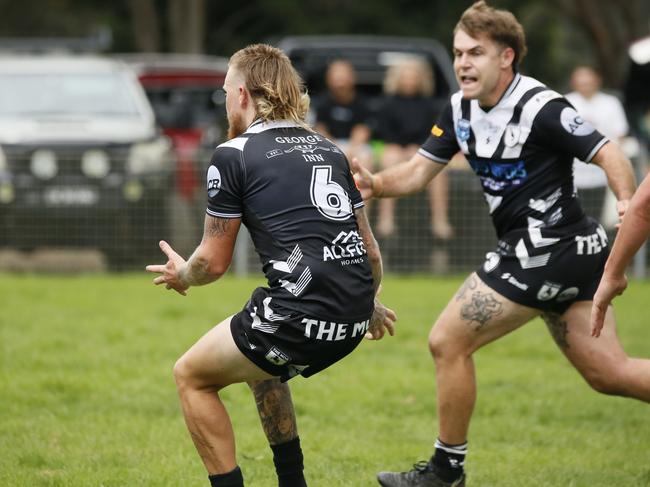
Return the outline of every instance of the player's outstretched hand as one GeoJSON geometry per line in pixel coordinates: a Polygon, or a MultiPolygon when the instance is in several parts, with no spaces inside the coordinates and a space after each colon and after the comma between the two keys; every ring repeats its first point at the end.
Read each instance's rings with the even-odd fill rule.
{"type": "Polygon", "coordinates": [[[162,274],[153,279],[154,285],[166,284],[166,289],[173,289],[184,297],[189,286],[180,281],[179,276],[179,272],[186,261],[177,253],[173,249],[167,242],[161,240],[159,243],[160,248],[166,255],[169,261],[164,265],[150,265],[146,266],[146,271],[162,274]]]}
{"type": "Polygon", "coordinates": [[[604,275],[594,296],[591,314],[591,334],[594,338],[599,336],[603,327],[608,307],[613,299],[624,292],[627,286],[627,279],[624,275],[619,278],[612,278],[604,275]]]}
{"type": "Polygon", "coordinates": [[[386,307],[375,297],[375,308],[367,331],[364,338],[371,340],[378,340],[382,339],[388,330],[389,335],[393,336],[395,332],[394,327],[394,322],[398,319],[394,311],[386,307]]]}
{"type": "Polygon", "coordinates": [[[351,167],[355,183],[360,192],[363,199],[366,200],[370,199],[375,196],[374,192],[373,177],[372,173],[362,165],[356,157],[353,157],[351,161],[351,167]]]}

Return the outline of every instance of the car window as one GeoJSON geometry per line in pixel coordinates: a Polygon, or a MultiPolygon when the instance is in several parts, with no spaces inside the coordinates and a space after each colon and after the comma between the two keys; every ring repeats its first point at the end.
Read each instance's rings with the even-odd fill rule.
{"type": "Polygon", "coordinates": [[[106,74],[48,73],[11,73],[0,76],[0,116],[26,117],[56,115],[97,116],[140,116],[138,105],[130,85],[124,76],[112,73],[106,74]]]}

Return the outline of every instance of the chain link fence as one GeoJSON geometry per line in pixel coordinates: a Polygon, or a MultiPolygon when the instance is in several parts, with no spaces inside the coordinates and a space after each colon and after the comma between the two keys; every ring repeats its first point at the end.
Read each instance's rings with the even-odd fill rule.
{"type": "MultiPolygon", "coordinates": [[[[203,148],[193,154],[191,184],[179,185],[179,170],[147,177],[130,176],[124,172],[126,154],[119,147],[107,148],[110,159],[110,172],[101,179],[89,177],[83,170],[84,152],[70,148],[56,152],[57,174],[45,179],[33,163],[37,150],[13,152],[4,147],[5,156],[15,170],[11,180],[0,181],[0,266],[5,269],[26,270],[31,262],[36,266],[46,252],[60,256],[59,265],[47,259],[46,270],[78,270],[86,265],[103,270],[140,270],[146,264],[164,261],[157,244],[160,239],[168,240],[182,255],[189,256],[201,239],[205,209],[204,172],[211,155],[211,148],[203,148]]],[[[447,241],[433,236],[427,192],[396,200],[396,228],[394,234],[379,239],[387,272],[441,275],[467,272],[480,265],[486,252],[494,248],[496,240],[478,179],[463,163],[449,169],[449,221],[454,232],[447,241]]],[[[243,226],[230,271],[242,275],[260,272],[259,260],[243,226]]],[[[645,253],[641,253],[634,268],[637,275],[645,272],[645,253]]],[[[372,225],[377,223],[377,202],[372,202],[368,209],[372,225]]],[[[645,164],[645,150],[635,160],[639,168],[645,164]]]]}

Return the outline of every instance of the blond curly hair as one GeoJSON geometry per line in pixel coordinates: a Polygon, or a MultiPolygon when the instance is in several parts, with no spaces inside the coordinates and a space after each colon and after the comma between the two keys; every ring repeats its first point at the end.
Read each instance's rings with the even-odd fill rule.
{"type": "Polygon", "coordinates": [[[435,85],[434,76],[431,67],[427,61],[420,57],[416,56],[406,56],[398,62],[389,67],[385,75],[383,87],[386,94],[393,95],[399,94],[400,88],[400,80],[404,72],[409,69],[413,69],[419,74],[420,84],[419,94],[425,96],[432,96],[435,89],[435,85]]]}
{"type": "Polygon", "coordinates": [[[229,66],[237,70],[244,78],[246,87],[252,96],[257,116],[264,121],[289,120],[299,125],[307,127],[306,119],[308,114],[310,101],[305,89],[304,82],[294,68],[285,53],[279,49],[265,44],[254,44],[241,49],[231,56],[229,66]]]}

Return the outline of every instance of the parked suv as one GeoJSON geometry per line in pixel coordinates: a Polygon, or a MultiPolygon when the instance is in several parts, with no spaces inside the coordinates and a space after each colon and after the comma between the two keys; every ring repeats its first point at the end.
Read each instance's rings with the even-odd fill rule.
{"type": "Polygon", "coordinates": [[[170,189],[173,161],[169,140],[158,133],[150,104],[134,73],[123,63],[98,57],[46,56],[2,56],[0,63],[0,244],[25,249],[40,247],[98,247],[104,250],[112,266],[122,266],[144,256],[149,249],[156,249],[156,240],[167,236],[166,196],[170,189]]]}

